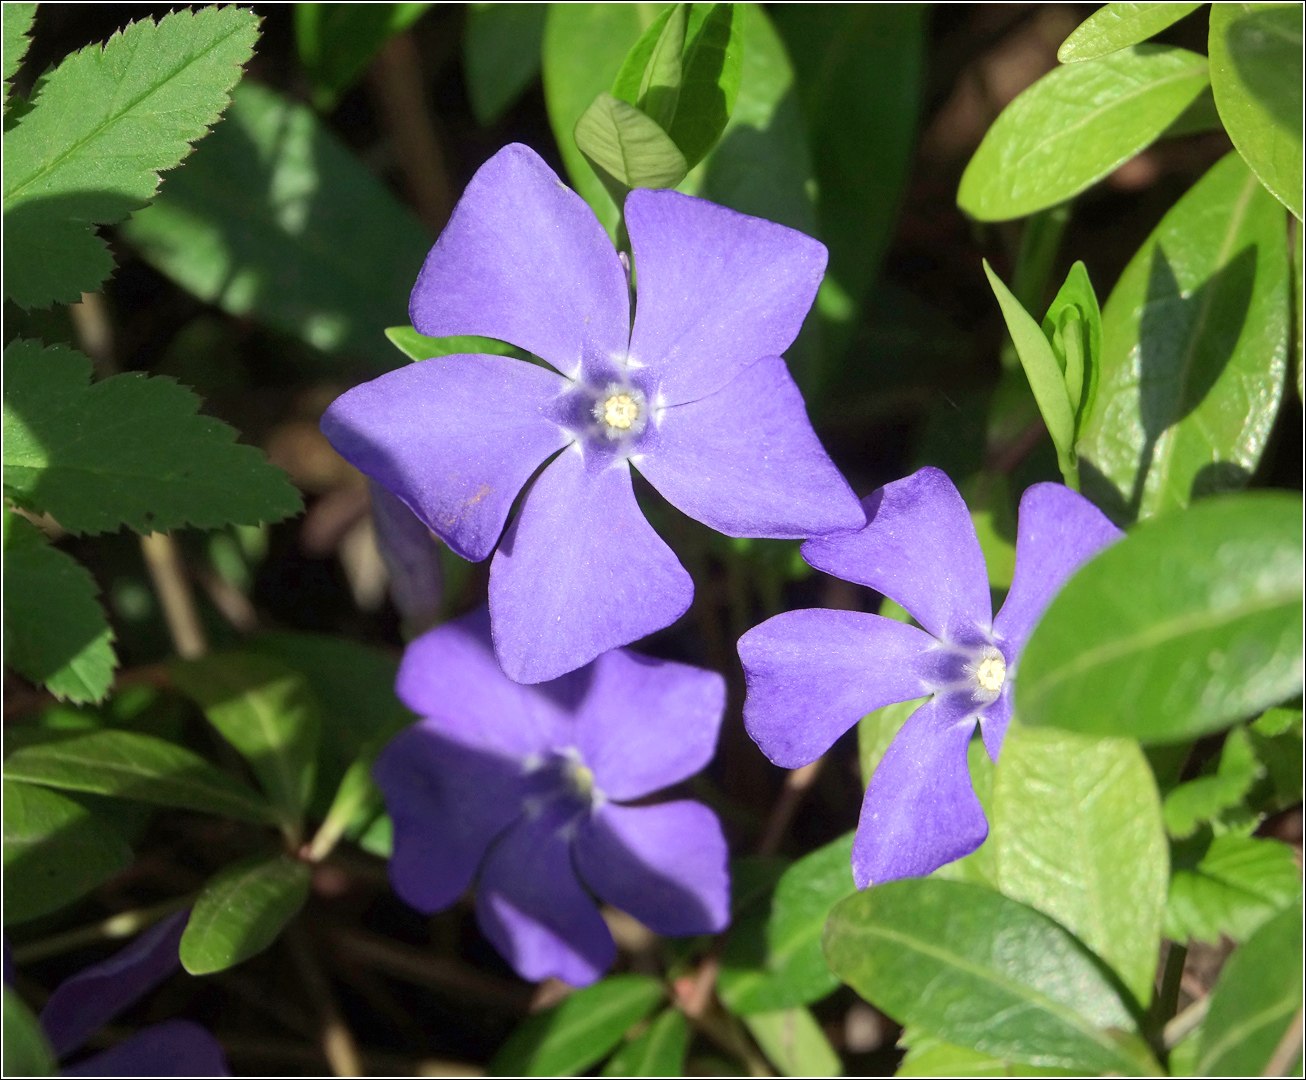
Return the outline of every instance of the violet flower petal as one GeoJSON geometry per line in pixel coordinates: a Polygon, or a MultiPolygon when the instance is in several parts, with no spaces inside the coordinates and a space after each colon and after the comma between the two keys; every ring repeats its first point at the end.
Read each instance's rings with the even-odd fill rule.
{"type": "Polygon", "coordinates": [[[568,188],[531,148],[512,143],[498,152],[477,171],[453,210],[452,216],[424,263],[411,296],[409,312],[414,328],[427,336],[482,335],[507,341],[540,357],[571,378],[577,374],[587,349],[611,358],[624,355],[631,330],[627,277],[607,234],[583,199],[568,188]]]}
{"type": "Polygon", "coordinates": [[[714,754],[726,700],[725,679],[718,673],[670,661],[654,660],[626,650],[612,650],[598,657],[587,671],[591,680],[575,721],[575,744],[585,765],[593,772],[597,788],[608,798],[625,800],[637,798],[686,779],[706,766],[714,754]]]}
{"type": "Polygon", "coordinates": [[[851,488],[830,459],[809,423],[801,394],[779,356],[761,358],[716,392],[691,402],[662,410],[656,440],[632,462],[663,496],[680,510],[725,535],[800,539],[864,526],[865,516],[851,488]]]}
{"type": "Polygon", "coordinates": [[[538,466],[574,438],[541,412],[567,387],[563,378],[536,365],[497,355],[454,355],[414,363],[351,389],[333,402],[321,420],[321,431],[345,459],[404,501],[424,523],[462,557],[476,562],[488,556],[499,537],[515,497],[538,466]]]}
{"type": "Polygon", "coordinates": [[[106,1077],[226,1077],[231,1074],[223,1049],[216,1039],[200,1025],[186,1020],[171,1020],[145,1028],[111,1049],[61,1070],[63,1076],[106,1077]]]}
{"type": "Polygon", "coordinates": [[[871,778],[865,794],[852,852],[853,876],[858,889],[902,878],[924,875],[976,849],[987,836],[987,821],[972,786],[967,759],[968,747],[975,724],[974,707],[968,695],[956,694],[928,701],[910,717],[894,739],[871,778]]]}
{"type": "Polygon", "coordinates": [[[585,986],[601,977],[616,959],[616,945],[592,898],[583,889],[572,866],[571,845],[563,814],[572,809],[555,804],[533,819],[522,819],[496,842],[485,861],[478,884],[476,910],[479,926],[498,951],[524,979],[535,981],[554,976],[574,986],[585,986]]]}
{"type": "Polygon", "coordinates": [[[443,576],[439,550],[427,527],[403,501],[373,480],[369,480],[372,515],[378,549],[390,575],[389,593],[396,609],[407,623],[426,628],[438,618],[442,596],[443,576]]]}
{"type": "Polygon", "coordinates": [[[577,832],[572,854],[581,877],[601,899],[628,913],[656,933],[671,936],[716,933],[730,922],[730,885],[727,844],[715,813],[692,799],[639,807],[623,807],[607,802],[596,809],[577,832]]]}
{"type": "Polygon", "coordinates": [[[664,404],[677,405],[706,396],[728,383],[744,368],[764,356],[780,356],[797,336],[824,274],[828,254],[821,243],[795,230],[668,190],[637,189],[626,198],[625,219],[633,249],[638,286],[638,302],[629,355],[634,364],[651,369],[659,380],[664,404]]]}
{"type": "Polygon", "coordinates": [[[1013,683],[1007,678],[997,699],[977,714],[985,747],[992,761],[996,763],[1014,711],[1013,700],[1013,683]]]}
{"type": "Polygon", "coordinates": [[[814,567],[838,577],[868,586],[901,604],[928,632],[952,644],[982,644],[991,628],[992,611],[986,567],[968,509],[950,479],[940,469],[925,467],[908,477],[883,486],[863,500],[868,526],[855,533],[811,539],[802,548],[803,557],[814,567]]]}
{"type": "Polygon", "coordinates": [[[445,737],[437,721],[425,720],[401,732],[379,753],[372,776],[381,790],[393,822],[394,844],[388,872],[396,893],[412,907],[427,913],[448,907],[472,884],[477,868],[490,843],[517,818],[528,789],[520,762],[468,747],[445,737]]]}
{"type": "Polygon", "coordinates": [[[135,940],[106,960],[83,969],[67,979],[57,987],[40,1013],[40,1020],[56,1056],[61,1057],[77,1049],[99,1028],[142,997],[180,968],[179,943],[189,917],[189,910],[182,910],[145,930],[135,940]]]}
{"type": "Polygon", "coordinates": [[[749,630],[739,640],[738,649],[747,681],[744,721],[749,734],[772,763],[794,769],[815,760],[863,715],[886,704],[914,699],[929,694],[930,654],[937,649],[937,641],[922,630],[887,618],[858,612],[806,609],[782,613],[749,630]]]}
{"type": "Polygon", "coordinates": [[[671,624],[690,608],[694,583],[669,548],[645,520],[634,496],[629,468],[621,460],[591,473],[578,450],[560,455],[535,482],[491,563],[489,602],[496,653],[505,673],[517,682],[534,683],[553,679],[584,664],[613,647],[625,645],[671,624]]]}
{"type": "Polygon", "coordinates": [[[994,624],[995,634],[1006,658],[1008,678],[1015,674],[1022,650],[1035,624],[1061,587],[1084,563],[1124,535],[1092,502],[1062,484],[1045,482],[1032,485],[1022,494],[1018,517],[1016,563],[1012,586],[994,624]]]}

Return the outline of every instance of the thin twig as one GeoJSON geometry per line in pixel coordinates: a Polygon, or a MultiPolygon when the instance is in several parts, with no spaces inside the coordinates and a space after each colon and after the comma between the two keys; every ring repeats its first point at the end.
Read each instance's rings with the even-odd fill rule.
{"type": "Polygon", "coordinates": [[[195,659],[205,654],[208,647],[192,591],[179,550],[171,536],[165,532],[141,535],[140,542],[143,555],[162,608],[165,619],[176,653],[184,659],[195,659]]]}
{"type": "Polygon", "coordinates": [[[1289,1070],[1302,1047],[1303,1041],[1303,1011],[1300,1007],[1278,1043],[1261,1076],[1270,1077],[1288,1075],[1289,1070]]]}
{"type": "Polygon", "coordinates": [[[1203,996],[1194,1001],[1177,1014],[1165,1025],[1162,1035],[1163,1044],[1166,1050],[1171,1050],[1187,1037],[1204,1019],[1209,1008],[1210,1000],[1209,996],[1203,996]]]}
{"type": "Polygon", "coordinates": [[[193,894],[166,901],[156,905],[120,912],[101,921],[15,947],[12,952],[15,963],[26,964],[106,940],[118,940],[134,936],[166,917],[190,905],[194,899],[193,894]]]}
{"type": "Polygon", "coordinates": [[[821,757],[805,766],[789,771],[779,797],[772,809],[757,847],[757,854],[765,856],[778,852],[794,816],[802,800],[817,778],[825,759],[821,757]]]}
{"type": "Polygon", "coordinates": [[[81,302],[69,306],[68,311],[74,326],[79,345],[93,363],[97,376],[103,379],[117,373],[118,367],[114,354],[113,330],[104,296],[100,293],[83,293],[81,302]]]}
{"type": "Polygon", "coordinates": [[[336,1077],[364,1076],[362,1057],[353,1035],[337,1008],[327,977],[318,962],[302,925],[293,924],[287,929],[286,939],[305,987],[319,1014],[321,1046],[323,1054],[336,1077]]]}

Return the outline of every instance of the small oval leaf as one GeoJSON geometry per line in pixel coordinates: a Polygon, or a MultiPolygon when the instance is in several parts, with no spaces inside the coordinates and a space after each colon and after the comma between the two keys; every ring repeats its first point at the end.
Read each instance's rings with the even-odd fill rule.
{"type": "Polygon", "coordinates": [[[305,863],[283,856],[270,859],[259,858],[229,866],[210,880],[195,902],[180,944],[181,961],[186,970],[195,976],[228,969],[269,947],[307,899],[311,872],[305,863]]]}

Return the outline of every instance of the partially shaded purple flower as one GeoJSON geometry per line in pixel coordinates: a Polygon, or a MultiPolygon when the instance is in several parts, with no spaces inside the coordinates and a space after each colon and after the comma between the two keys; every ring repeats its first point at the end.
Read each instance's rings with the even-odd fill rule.
{"type": "Polygon", "coordinates": [[[512,682],[501,672],[492,650],[485,608],[437,628],[408,645],[395,687],[403,703],[424,718],[396,737],[379,755],[373,773],[394,823],[394,845],[389,874],[399,896],[425,913],[448,907],[476,880],[476,915],[483,932],[524,979],[555,977],[579,986],[600,978],[615,958],[615,944],[590,892],[666,936],[720,931],[729,921],[728,851],[716,814],[693,800],[634,806],[620,805],[685,779],[703,767],[713,754],[725,701],[724,680],[712,672],[616,649],[563,678],[531,687],[512,682]]]}
{"type": "Polygon", "coordinates": [[[405,633],[421,632],[438,621],[443,591],[443,575],[438,548],[426,525],[416,517],[404,502],[374,481],[369,480],[368,485],[377,547],[389,574],[389,594],[405,625],[405,633]]]}
{"type": "Polygon", "coordinates": [[[321,428],[341,455],[400,498],[458,554],[475,562],[495,553],[488,589],[495,647],[504,671],[521,683],[551,679],[674,622],[692,603],[692,580],[640,512],[632,489],[631,464],[675,507],[730,536],[804,538],[861,526],[865,521],[855,497],[824,451],[780,355],[796,337],[823,275],[827,254],[821,243],[790,229],[668,190],[635,190],[624,204],[638,286],[638,308],[632,327],[630,285],[624,266],[591,209],[529,148],[514,143],[496,154],[472,179],[420,273],[409,307],[414,326],[427,336],[482,335],[505,340],[537,355],[554,369],[501,356],[459,355],[431,359],[394,371],[345,393],[326,411],[321,428]],[[546,460],[502,542],[498,540],[517,495],[546,460]]]}
{"type": "Polygon", "coordinates": [[[1012,712],[1012,681],[1030,631],[1061,586],[1083,563],[1122,535],[1091,502],[1061,484],[1039,483],[1025,490],[1019,509],[1016,567],[1012,586],[999,615],[993,619],[986,566],[968,510],[952,482],[939,469],[927,468],[879,489],[862,501],[869,524],[858,532],[807,542],[801,551],[810,565],[840,578],[866,585],[901,604],[922,628],[863,612],[804,610],[783,613],[746,632],[737,644],[747,680],[746,728],[769,759],[790,769],[815,760],[860,717],[885,705],[929,696],[900,730],[868,783],[853,849],[853,873],[857,887],[930,872],[976,849],[987,836],[987,823],[970,781],[966,755],[977,721],[989,755],[996,761],[1012,712]]]}

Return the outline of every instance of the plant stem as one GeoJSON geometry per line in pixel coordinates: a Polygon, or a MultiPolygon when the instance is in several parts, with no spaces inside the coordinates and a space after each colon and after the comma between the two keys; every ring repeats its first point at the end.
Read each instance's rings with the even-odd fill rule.
{"type": "Polygon", "coordinates": [[[12,952],[15,963],[27,964],[104,940],[117,940],[135,936],[160,920],[190,905],[194,899],[194,894],[168,900],[152,906],[124,911],[97,922],[15,947],[12,952]]]}
{"type": "Polygon", "coordinates": [[[348,1077],[365,1075],[361,1053],[352,1033],[340,1014],[331,991],[327,977],[320,966],[302,925],[294,924],[287,928],[286,939],[306,990],[319,1012],[321,1049],[335,1076],[348,1077]]]}
{"type": "Polygon", "coordinates": [[[177,654],[184,659],[194,659],[206,654],[208,647],[192,591],[179,550],[170,534],[158,532],[140,536],[140,543],[143,556],[162,608],[165,620],[177,654]]]}
{"type": "Polygon", "coordinates": [[[757,855],[773,855],[777,853],[802,800],[817,778],[825,759],[821,757],[805,766],[790,771],[787,775],[779,797],[773,807],[762,833],[757,849],[757,855]]]}

